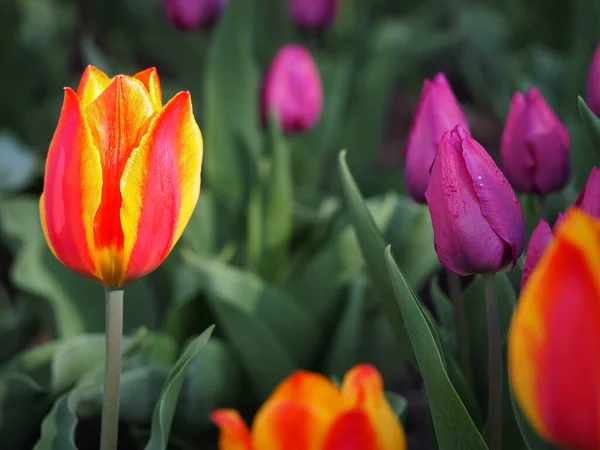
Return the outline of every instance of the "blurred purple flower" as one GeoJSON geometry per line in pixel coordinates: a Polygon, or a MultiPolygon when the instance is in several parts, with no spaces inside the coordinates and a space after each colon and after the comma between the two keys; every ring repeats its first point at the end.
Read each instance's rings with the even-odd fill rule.
{"type": "Polygon", "coordinates": [[[441,263],[449,270],[459,275],[466,275],[474,273],[486,273],[509,269],[514,266],[522,252],[525,244],[525,223],[521,207],[515,194],[507,180],[483,147],[471,137],[460,124],[450,131],[446,131],[443,135],[438,154],[432,166],[430,182],[425,194],[430,211],[434,234],[435,248],[441,263]]]}
{"type": "Polygon", "coordinates": [[[564,188],[570,179],[570,161],[569,150],[570,144],[568,131],[544,99],[537,88],[533,87],[524,95],[520,92],[516,92],[513,97],[502,137],[501,154],[502,163],[506,177],[517,191],[544,195],[564,188]]]}
{"type": "Polygon", "coordinates": [[[417,108],[413,118],[405,152],[406,163],[405,170],[406,186],[409,194],[417,203],[426,203],[425,192],[429,183],[431,167],[437,154],[441,139],[445,131],[454,128],[456,124],[461,124],[464,130],[468,133],[469,127],[463,112],[446,78],[443,73],[438,73],[433,80],[425,80],[417,108]]]}
{"type": "Polygon", "coordinates": [[[586,184],[575,202],[575,206],[578,207],[588,214],[597,219],[600,219],[600,169],[594,167],[591,171],[586,184]]]}
{"type": "Polygon", "coordinates": [[[596,116],[600,116],[600,40],[592,58],[588,72],[587,84],[586,101],[588,106],[596,116]]]}
{"type": "Polygon", "coordinates": [[[521,279],[521,289],[525,286],[527,280],[538,263],[548,245],[549,245],[553,238],[553,234],[552,230],[547,222],[541,219],[539,223],[533,232],[527,247],[526,256],[521,279]]]}
{"type": "Polygon", "coordinates": [[[338,0],[288,0],[289,8],[293,19],[298,27],[308,29],[321,29],[329,27],[333,22],[335,18],[338,6],[338,0]]]}
{"type": "Polygon", "coordinates": [[[163,8],[168,19],[173,26],[183,30],[190,30],[203,28],[211,24],[220,16],[222,10],[226,5],[228,0],[162,0],[163,8]]]}
{"type": "Polygon", "coordinates": [[[262,113],[263,121],[267,121],[269,111],[274,111],[284,131],[288,133],[305,131],[313,127],[318,121],[321,115],[323,106],[323,89],[318,69],[309,51],[298,45],[287,45],[279,49],[273,60],[265,78],[262,91],[262,113]]]}

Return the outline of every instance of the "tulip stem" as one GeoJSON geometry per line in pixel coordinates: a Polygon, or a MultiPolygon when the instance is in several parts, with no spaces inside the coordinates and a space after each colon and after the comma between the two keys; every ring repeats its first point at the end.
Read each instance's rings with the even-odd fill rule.
{"type": "Polygon", "coordinates": [[[106,347],[104,393],[101,430],[101,450],[116,450],[118,442],[119,404],[119,389],[121,373],[123,316],[123,289],[117,288],[106,288],[106,347]]]}
{"type": "Polygon", "coordinates": [[[467,319],[465,314],[464,297],[459,276],[447,270],[447,277],[449,293],[453,303],[453,313],[455,330],[459,355],[464,375],[468,382],[472,382],[470,358],[470,351],[468,327],[467,319]]]}
{"type": "Polygon", "coordinates": [[[496,291],[495,278],[495,274],[483,274],[487,315],[488,347],[488,355],[489,359],[488,374],[489,391],[488,406],[488,422],[490,433],[489,450],[501,450],[502,426],[502,416],[503,412],[502,403],[502,361],[500,319],[496,291]]]}

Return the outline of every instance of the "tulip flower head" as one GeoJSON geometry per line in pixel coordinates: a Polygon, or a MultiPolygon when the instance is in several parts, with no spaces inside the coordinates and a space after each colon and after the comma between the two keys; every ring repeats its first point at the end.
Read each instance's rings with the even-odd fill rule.
{"type": "Polygon", "coordinates": [[[441,263],[448,269],[458,275],[466,275],[474,273],[490,273],[512,268],[522,253],[525,242],[525,224],[522,210],[516,195],[503,175],[485,149],[471,137],[461,125],[457,125],[453,130],[444,132],[438,154],[433,165],[429,185],[425,194],[429,208],[433,227],[435,248],[441,263]]]}
{"type": "Polygon", "coordinates": [[[182,233],[195,207],[199,195],[203,143],[201,133],[193,115],[189,92],[179,92],[163,107],[159,79],[155,69],[149,69],[132,76],[118,75],[112,78],[90,65],[82,76],[77,93],[66,87],[63,105],[56,130],[50,145],[45,168],[44,189],[40,201],[41,223],[50,249],[63,264],[75,272],[109,287],[120,287],[155,270],[168,255],[182,233]]]}
{"type": "Polygon", "coordinates": [[[329,27],[333,22],[335,18],[338,6],[338,0],[288,0],[291,16],[298,27],[308,29],[321,29],[329,27]]]}
{"type": "Polygon", "coordinates": [[[591,62],[588,72],[587,84],[586,101],[587,104],[590,109],[595,115],[600,117],[600,41],[599,41],[591,62]]]}
{"type": "Polygon", "coordinates": [[[433,80],[425,80],[418,105],[412,123],[405,152],[406,163],[405,174],[407,191],[414,201],[421,203],[426,203],[425,194],[430,178],[430,171],[438,151],[442,136],[447,129],[452,129],[459,123],[468,134],[469,132],[468,123],[454,94],[444,74],[438,73],[433,80]]]}
{"type": "Polygon", "coordinates": [[[309,51],[298,45],[287,45],[280,49],[273,60],[264,81],[262,93],[262,109],[263,121],[267,121],[270,110],[274,112],[283,129],[287,133],[306,131],[314,126],[320,118],[323,106],[323,88],[317,67],[309,51]]]}
{"type": "Polygon", "coordinates": [[[529,242],[527,248],[526,256],[521,279],[521,289],[525,285],[529,277],[553,238],[552,230],[547,222],[542,219],[538,224],[532,234],[529,242]]]}
{"type": "Polygon", "coordinates": [[[322,375],[303,371],[298,371],[280,384],[256,414],[251,433],[237,412],[233,410],[219,410],[213,413],[212,419],[220,428],[219,450],[346,450],[350,448],[357,450],[406,450],[404,430],[385,398],[381,376],[373,366],[359,365],[350,370],[345,376],[341,391],[330,381],[322,375]]]}
{"type": "Polygon", "coordinates": [[[521,192],[545,195],[551,192],[560,190],[566,186],[570,177],[570,160],[569,149],[570,143],[568,131],[541,95],[538,89],[534,87],[524,95],[518,91],[513,96],[502,137],[501,150],[501,157],[505,175],[515,189],[521,192]]]}
{"type": "Polygon", "coordinates": [[[512,321],[508,341],[509,376],[516,399],[527,419],[541,436],[563,448],[577,450],[596,450],[600,448],[600,308],[600,222],[581,211],[575,209],[568,212],[565,220],[557,229],[553,240],[539,262],[521,293],[512,321]]]}
{"type": "Polygon", "coordinates": [[[163,8],[168,19],[173,26],[183,30],[190,30],[199,29],[210,25],[219,17],[223,9],[227,5],[227,0],[162,0],[163,8]]]}
{"type": "Polygon", "coordinates": [[[584,188],[577,199],[575,205],[591,216],[597,219],[600,219],[600,169],[594,167],[591,172],[584,188]]]}

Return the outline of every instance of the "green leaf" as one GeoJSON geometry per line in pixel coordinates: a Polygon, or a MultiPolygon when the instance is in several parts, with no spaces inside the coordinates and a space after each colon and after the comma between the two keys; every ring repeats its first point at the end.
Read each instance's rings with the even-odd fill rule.
{"type": "Polygon", "coordinates": [[[235,268],[216,261],[210,261],[190,257],[189,262],[205,279],[211,307],[243,362],[253,384],[261,399],[265,398],[278,383],[297,368],[310,365],[318,349],[319,330],[313,319],[282,289],[264,282],[253,273],[235,268]]]}
{"type": "Polygon", "coordinates": [[[261,260],[261,273],[264,279],[274,282],[281,282],[285,277],[288,270],[291,233],[292,235],[292,217],[294,200],[290,156],[290,150],[277,119],[271,114],[269,136],[270,160],[269,175],[263,188],[265,197],[264,207],[263,254],[261,260]]]}
{"type": "Polygon", "coordinates": [[[444,450],[466,450],[487,449],[485,442],[479,433],[460,398],[449,380],[443,361],[430,328],[414,295],[395,262],[388,247],[385,251],[385,257],[393,287],[396,294],[399,309],[404,317],[408,333],[421,374],[423,378],[439,449],[444,450]]]}
{"type": "Polygon", "coordinates": [[[578,96],[578,104],[581,120],[585,128],[590,139],[593,143],[596,149],[596,150],[600,152],[600,119],[591,111],[582,97],[578,96]]]}
{"type": "Polygon", "coordinates": [[[150,440],[144,449],[148,450],[166,450],[172,422],[180,391],[185,379],[188,366],[203,348],[208,341],[215,327],[211,326],[189,345],[179,358],[173,367],[166,381],[153,414],[150,440]]]}
{"type": "Polygon", "coordinates": [[[409,343],[402,315],[398,309],[395,300],[394,291],[387,273],[385,258],[383,257],[386,244],[382,236],[366,206],[359,190],[349,170],[345,160],[346,151],[342,151],[339,156],[339,170],[343,192],[348,210],[369,272],[373,280],[374,287],[378,294],[383,308],[393,330],[396,334],[399,345],[408,349],[409,343]]]}
{"type": "Polygon", "coordinates": [[[13,192],[24,188],[32,181],[34,176],[41,171],[42,165],[35,155],[29,150],[10,133],[0,133],[0,160],[2,163],[0,166],[0,193],[9,192],[13,192]]]}
{"type": "Polygon", "coordinates": [[[259,75],[253,56],[252,32],[255,8],[252,3],[242,0],[233,0],[228,3],[221,16],[214,33],[209,53],[205,84],[204,123],[202,129],[205,135],[207,149],[218,149],[218,151],[207,151],[203,170],[214,196],[226,209],[229,214],[235,216],[242,212],[245,198],[244,169],[239,151],[239,140],[256,158],[260,150],[260,140],[259,75]]]}
{"type": "MultiPolygon", "coordinates": [[[[87,280],[64,267],[51,253],[42,232],[39,216],[39,198],[30,196],[21,196],[3,200],[0,204],[0,227],[13,240],[12,244],[16,252],[15,260],[11,268],[11,278],[15,285],[25,292],[39,296],[46,300],[52,308],[58,336],[74,336],[87,332],[104,332],[105,301],[103,288],[87,280]]],[[[148,287],[146,280],[139,280],[127,288],[124,311],[124,328],[126,332],[140,326],[155,327],[158,317],[154,296],[148,287]]]]}
{"type": "Polygon", "coordinates": [[[396,416],[402,421],[404,421],[406,413],[406,410],[408,403],[405,397],[395,393],[386,391],[385,394],[386,399],[392,408],[396,416]]]}

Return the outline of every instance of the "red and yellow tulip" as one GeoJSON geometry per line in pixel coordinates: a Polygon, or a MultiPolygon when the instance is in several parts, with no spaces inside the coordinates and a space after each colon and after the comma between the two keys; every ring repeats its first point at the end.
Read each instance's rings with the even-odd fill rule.
{"type": "Polygon", "coordinates": [[[525,415],[540,435],[562,447],[574,450],[600,450],[600,222],[574,208],[569,212],[525,285],[512,322],[509,338],[509,371],[512,388],[525,415]]]}
{"type": "Polygon", "coordinates": [[[77,92],[66,87],[60,117],[47,156],[43,193],[40,200],[41,221],[46,239],[54,255],[68,268],[105,286],[120,287],[155,270],[167,256],[181,235],[191,216],[199,196],[203,143],[200,130],[194,118],[189,92],[180,92],[163,106],[159,78],[154,67],[132,76],[118,75],[112,78],[90,65],[82,76],[77,92]]]}
{"type": "Polygon", "coordinates": [[[219,450],[348,450],[405,450],[406,444],[403,429],[384,396],[382,379],[376,369],[367,365],[358,365],[348,372],[343,381],[341,391],[325,377],[315,373],[298,371],[280,384],[257,413],[250,432],[236,410],[219,410],[213,413],[212,419],[220,428],[219,450]]]}

